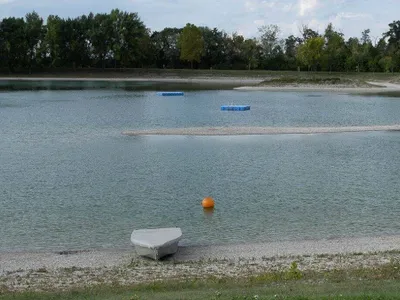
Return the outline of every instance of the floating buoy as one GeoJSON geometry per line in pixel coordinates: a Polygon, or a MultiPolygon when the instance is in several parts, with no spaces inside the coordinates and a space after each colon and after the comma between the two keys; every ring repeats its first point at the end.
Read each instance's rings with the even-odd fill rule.
{"type": "Polygon", "coordinates": [[[221,110],[226,111],[245,111],[250,110],[250,105],[223,105],[222,107],[221,105],[221,110]]]}
{"type": "Polygon", "coordinates": [[[214,208],[215,203],[213,199],[214,198],[208,197],[207,197],[202,200],[202,206],[203,208],[208,209],[214,208]]]}
{"type": "Polygon", "coordinates": [[[184,94],[184,92],[157,92],[157,95],[162,96],[183,96],[184,94]]]}

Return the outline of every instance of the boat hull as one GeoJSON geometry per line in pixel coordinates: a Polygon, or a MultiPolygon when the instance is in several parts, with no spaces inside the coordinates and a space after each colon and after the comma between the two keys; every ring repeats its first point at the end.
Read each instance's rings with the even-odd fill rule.
{"type": "Polygon", "coordinates": [[[156,260],[158,260],[166,256],[171,255],[176,253],[178,249],[178,241],[174,243],[171,243],[173,244],[163,246],[159,248],[152,248],[144,247],[139,245],[135,245],[135,250],[138,255],[156,260]]]}
{"type": "Polygon", "coordinates": [[[178,248],[178,244],[182,237],[182,232],[180,228],[155,228],[153,229],[144,229],[134,230],[131,235],[131,241],[135,248],[135,250],[138,255],[147,257],[156,260],[158,260],[168,255],[171,255],[177,252],[178,248]]]}

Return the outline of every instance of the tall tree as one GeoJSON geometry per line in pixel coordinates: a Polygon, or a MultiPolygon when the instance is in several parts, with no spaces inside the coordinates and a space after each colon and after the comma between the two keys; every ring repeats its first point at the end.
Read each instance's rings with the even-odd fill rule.
{"type": "Polygon", "coordinates": [[[95,61],[100,63],[101,68],[105,68],[106,63],[106,59],[109,58],[110,53],[112,45],[113,33],[112,20],[109,14],[97,14],[91,19],[91,23],[88,29],[88,33],[92,49],[92,54],[95,61]]]}
{"type": "Polygon", "coordinates": [[[227,57],[226,52],[227,54],[228,37],[226,33],[215,28],[211,29],[207,27],[199,27],[202,32],[204,43],[204,48],[203,55],[201,61],[203,67],[208,68],[218,68],[227,64],[227,57]]]}
{"type": "Polygon", "coordinates": [[[187,61],[191,63],[191,68],[193,68],[193,62],[200,62],[204,49],[204,42],[201,30],[193,24],[188,23],[183,29],[179,37],[178,44],[181,51],[181,55],[180,56],[181,60],[187,61]]]}
{"type": "Polygon", "coordinates": [[[248,69],[249,70],[253,69],[257,67],[259,62],[259,55],[261,51],[260,47],[257,43],[257,39],[246,39],[244,42],[244,57],[246,58],[248,69]]]}
{"type": "Polygon", "coordinates": [[[46,26],[47,30],[44,40],[45,46],[45,56],[50,58],[50,67],[57,67],[61,60],[60,54],[61,48],[61,36],[62,34],[61,29],[63,20],[57,16],[51,15],[47,18],[46,26]]]}
{"type": "Polygon", "coordinates": [[[285,63],[284,54],[284,46],[285,42],[279,38],[280,28],[276,25],[267,25],[259,28],[259,33],[261,33],[260,39],[260,43],[262,47],[262,53],[263,51],[262,57],[263,63],[262,65],[264,69],[281,69],[281,66],[285,63]]]}
{"type": "Polygon", "coordinates": [[[301,38],[295,37],[294,35],[290,35],[285,41],[285,52],[287,65],[287,69],[292,69],[292,70],[296,68],[296,58],[297,52],[299,45],[301,42],[301,38]]]}
{"type": "Polygon", "coordinates": [[[366,30],[362,31],[361,44],[365,45],[366,44],[372,44],[372,42],[370,36],[370,29],[364,29],[366,30]]]}
{"type": "Polygon", "coordinates": [[[297,55],[298,61],[304,65],[308,66],[308,70],[314,70],[316,71],[318,67],[321,63],[323,53],[323,49],[325,41],[322,37],[315,37],[309,39],[303,44],[299,47],[297,55]]]}
{"type": "Polygon", "coordinates": [[[132,13],[122,12],[115,8],[111,13],[111,17],[113,30],[112,49],[115,62],[114,66],[115,68],[119,62],[119,65],[125,67],[134,63],[137,62],[140,56],[140,41],[146,34],[146,28],[136,13],[132,13]]]}
{"type": "Polygon", "coordinates": [[[4,57],[7,66],[9,70],[9,72],[13,72],[17,67],[21,68],[26,67],[27,56],[28,50],[28,46],[26,41],[25,26],[25,22],[23,18],[4,18],[0,25],[0,36],[2,36],[3,42],[4,57]]]}
{"type": "Polygon", "coordinates": [[[166,28],[159,32],[155,32],[151,35],[151,39],[153,43],[155,49],[156,63],[157,67],[162,68],[177,68],[181,66],[180,61],[180,50],[178,46],[178,40],[181,33],[183,29],[173,28],[166,28]]]}
{"type": "Polygon", "coordinates": [[[345,52],[345,44],[343,34],[336,31],[331,22],[327,27],[325,31],[325,35],[324,35],[326,42],[324,55],[325,69],[329,71],[340,71],[344,69],[345,52]]]}
{"type": "MultiPolygon", "coordinates": [[[[391,64],[387,63],[385,64],[386,66],[391,65],[391,69],[393,72],[396,68],[400,70],[399,66],[400,64],[400,21],[395,21],[389,24],[389,29],[385,34],[384,32],[384,37],[388,38],[388,57],[391,57],[391,64]]],[[[387,62],[390,60],[388,58],[384,60],[387,62]]]]}
{"type": "Polygon", "coordinates": [[[279,44],[279,38],[280,30],[278,26],[276,25],[267,25],[260,27],[258,30],[261,35],[260,38],[260,42],[262,46],[265,58],[272,58],[275,52],[276,48],[279,44]]]}
{"type": "Polygon", "coordinates": [[[26,39],[28,50],[28,63],[29,73],[31,73],[32,65],[36,58],[39,47],[44,35],[43,20],[35,11],[31,13],[26,14],[25,19],[26,19],[25,26],[25,31],[26,39]]]}
{"type": "Polygon", "coordinates": [[[304,42],[309,39],[318,37],[321,35],[318,32],[313,30],[306,25],[303,25],[300,31],[302,36],[302,41],[304,42]]]}
{"type": "Polygon", "coordinates": [[[360,44],[358,38],[349,38],[349,39],[346,44],[347,51],[346,58],[346,69],[349,71],[357,71],[357,72],[361,71],[362,56],[360,44]]]}

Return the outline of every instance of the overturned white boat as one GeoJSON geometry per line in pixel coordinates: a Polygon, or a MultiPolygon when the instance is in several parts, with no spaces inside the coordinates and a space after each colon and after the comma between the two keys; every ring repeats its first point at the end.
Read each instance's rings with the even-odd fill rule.
{"type": "Polygon", "coordinates": [[[155,229],[144,229],[134,230],[131,235],[131,241],[134,246],[137,253],[139,255],[151,258],[157,260],[167,255],[170,255],[176,253],[178,249],[178,244],[182,237],[182,232],[180,228],[159,228],[155,229]]]}

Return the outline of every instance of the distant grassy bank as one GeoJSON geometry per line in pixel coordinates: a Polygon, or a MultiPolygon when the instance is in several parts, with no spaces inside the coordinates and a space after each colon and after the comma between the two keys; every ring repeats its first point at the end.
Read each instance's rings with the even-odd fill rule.
{"type": "Polygon", "coordinates": [[[372,85],[367,83],[364,78],[350,77],[351,76],[346,77],[344,76],[340,77],[310,76],[282,76],[262,81],[258,86],[305,86],[309,85],[320,86],[331,86],[354,87],[375,87],[372,85]]]}
{"type": "Polygon", "coordinates": [[[317,272],[313,271],[304,272],[299,270],[294,262],[284,271],[260,274],[253,276],[240,278],[218,277],[211,277],[204,279],[196,279],[157,281],[129,286],[122,286],[118,284],[110,285],[100,285],[79,289],[64,291],[32,292],[13,293],[1,288],[0,281],[0,300],[46,299],[123,299],[128,300],[151,299],[290,299],[400,299],[400,262],[393,262],[374,268],[346,269],[337,269],[317,272]]]}
{"type": "Polygon", "coordinates": [[[123,78],[146,77],[151,78],[155,77],[168,78],[175,77],[180,78],[203,77],[209,78],[218,77],[253,78],[278,78],[284,76],[289,76],[293,78],[352,78],[362,80],[382,80],[391,81],[393,80],[400,81],[400,73],[378,73],[356,72],[308,72],[286,71],[243,70],[208,70],[200,69],[196,70],[188,69],[107,69],[98,69],[91,68],[87,69],[49,69],[33,72],[29,74],[25,72],[19,72],[11,74],[0,70],[0,77],[64,77],[87,78],[123,78]]]}

